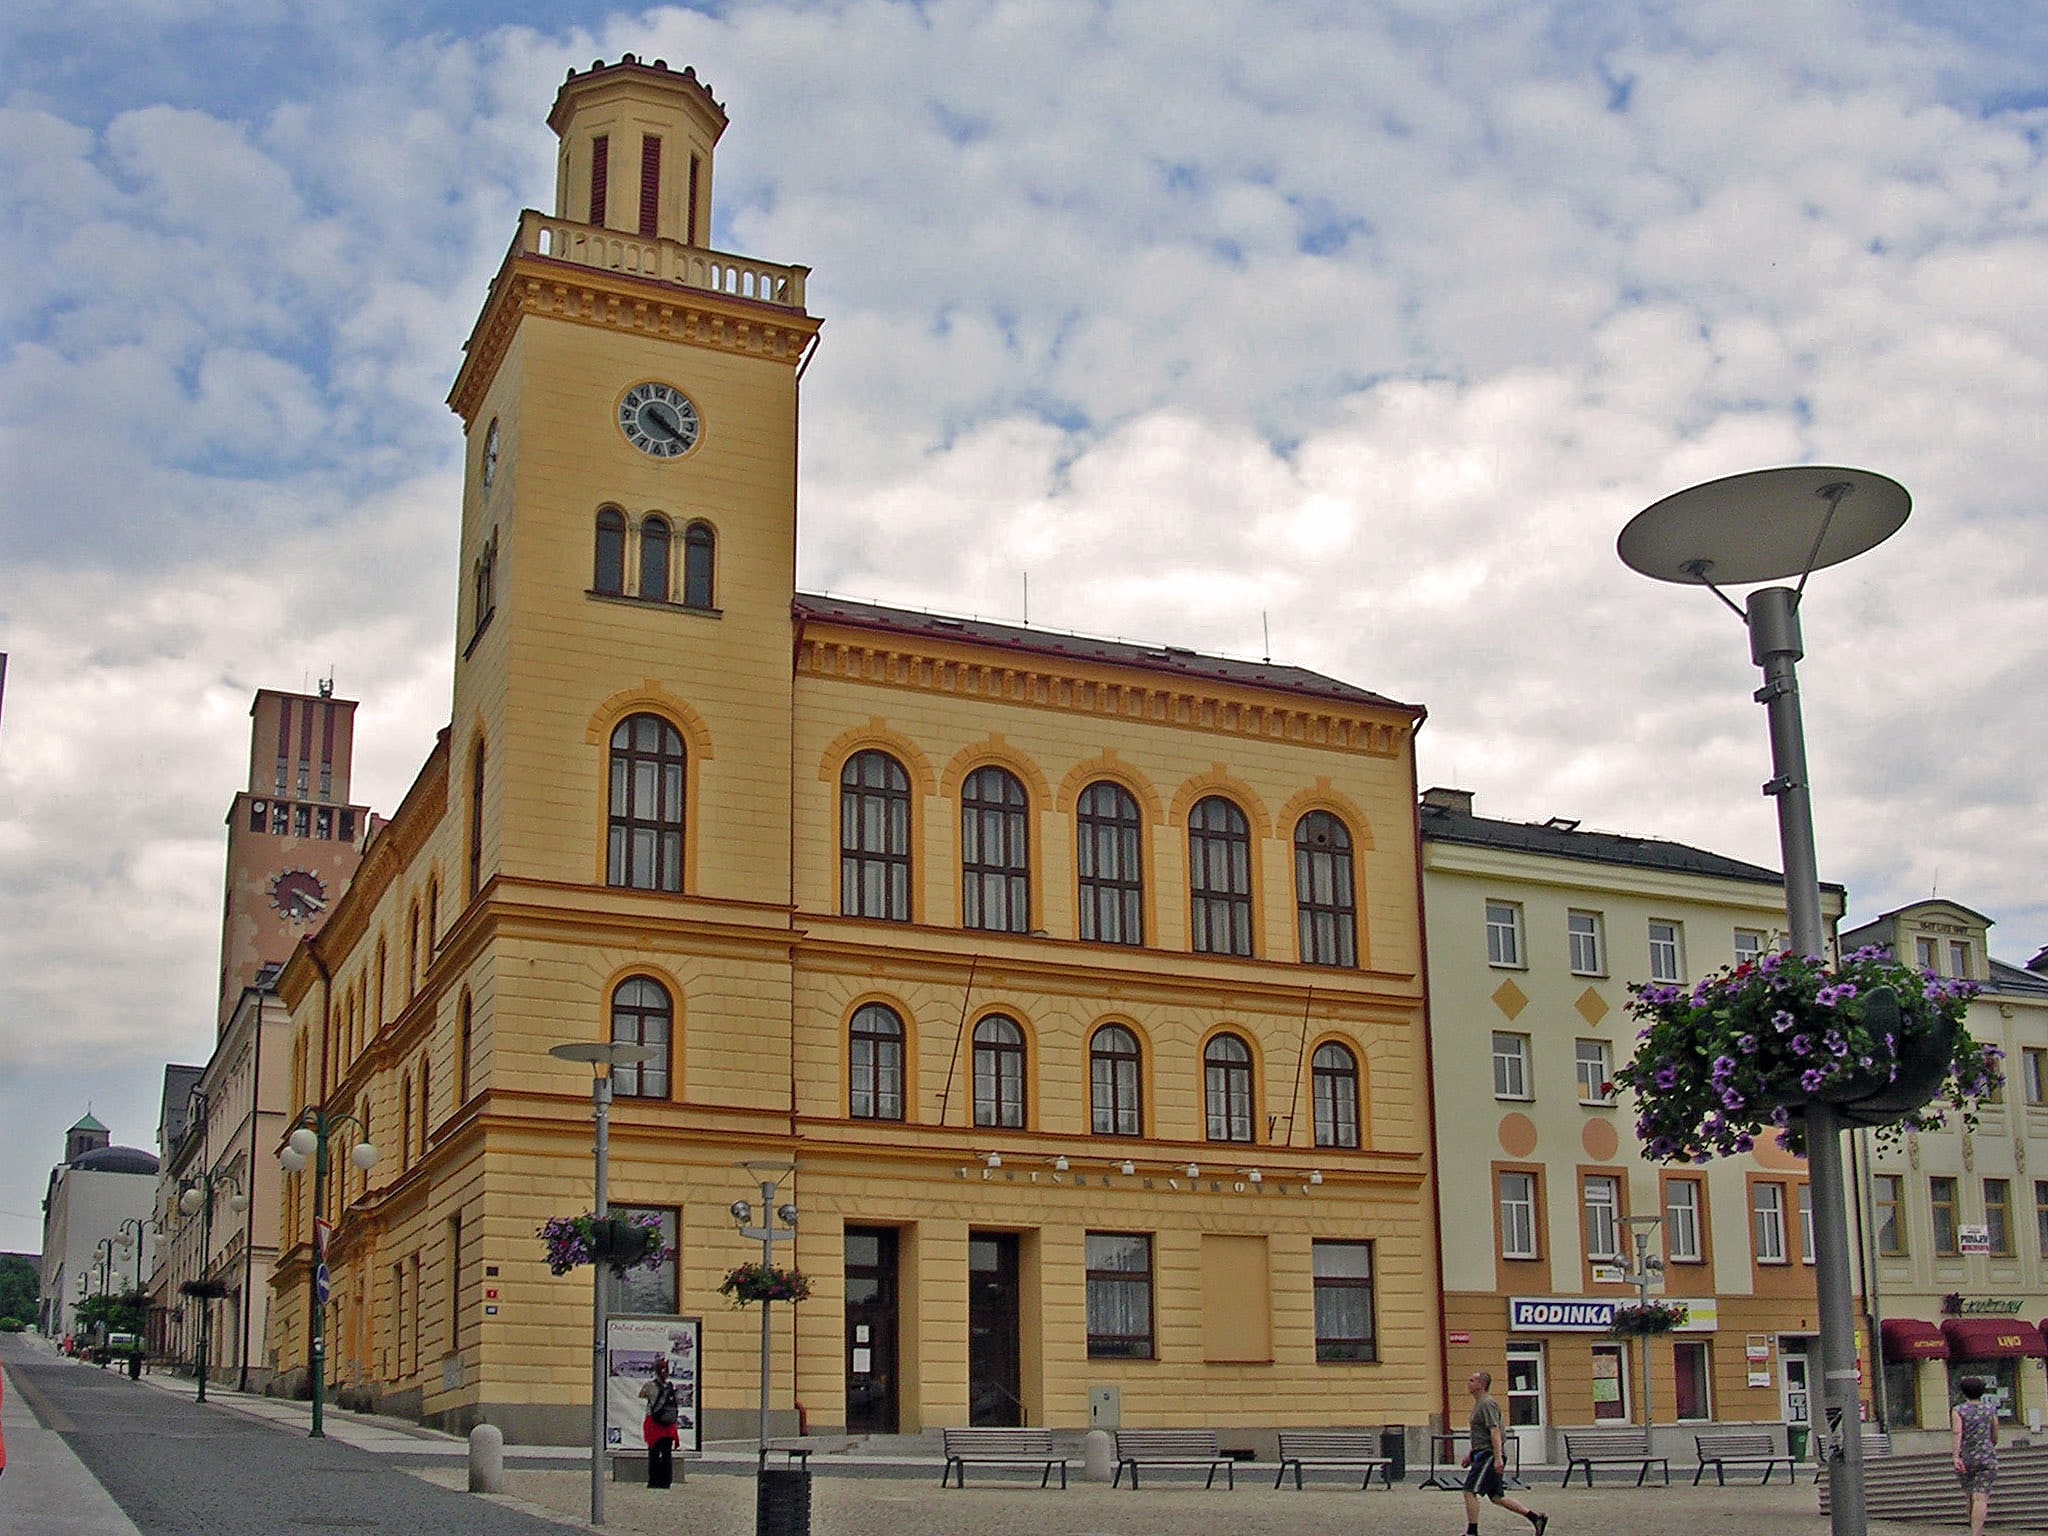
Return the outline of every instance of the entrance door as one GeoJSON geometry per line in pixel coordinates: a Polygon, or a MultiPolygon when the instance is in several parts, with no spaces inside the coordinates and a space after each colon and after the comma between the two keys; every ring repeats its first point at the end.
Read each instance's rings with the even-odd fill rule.
{"type": "Polygon", "coordinates": [[[969,1423],[974,1426],[1011,1427],[1024,1424],[1024,1407],[1021,1396],[1019,1241],[1015,1233],[973,1233],[969,1241],[969,1423]]]}
{"type": "Polygon", "coordinates": [[[1810,1367],[1809,1348],[1812,1341],[1804,1337],[1782,1337],[1780,1341],[1782,1415],[1788,1424],[1809,1425],[1813,1418],[1809,1376],[1810,1367]]]}
{"type": "Polygon", "coordinates": [[[1541,1345],[1508,1347],[1506,1363],[1506,1412],[1508,1427],[1519,1442],[1520,1455],[1518,1465],[1535,1465],[1547,1462],[1547,1419],[1544,1390],[1544,1357],[1541,1345]]]}
{"type": "Polygon", "coordinates": [[[898,1428],[897,1293],[897,1233],[892,1229],[846,1228],[845,1235],[846,1426],[849,1433],[894,1434],[898,1428]]]}

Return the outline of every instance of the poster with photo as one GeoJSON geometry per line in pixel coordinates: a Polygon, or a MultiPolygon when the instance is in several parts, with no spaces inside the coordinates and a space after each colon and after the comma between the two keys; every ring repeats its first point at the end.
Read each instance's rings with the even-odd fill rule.
{"type": "Polygon", "coordinates": [[[631,1453],[645,1450],[643,1427],[648,1404],[641,1394],[643,1385],[653,1377],[656,1359],[666,1357],[678,1400],[680,1447],[685,1452],[702,1452],[699,1376],[701,1318],[626,1314],[607,1318],[607,1391],[606,1449],[631,1453]]]}

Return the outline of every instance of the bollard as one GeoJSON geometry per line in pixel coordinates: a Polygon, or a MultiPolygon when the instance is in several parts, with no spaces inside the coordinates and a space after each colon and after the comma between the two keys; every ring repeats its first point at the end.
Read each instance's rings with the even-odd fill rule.
{"type": "Polygon", "coordinates": [[[1085,1481],[1110,1483],[1114,1472],[1113,1439],[1109,1432],[1099,1429],[1090,1429],[1082,1439],[1083,1466],[1082,1475],[1085,1481]]]}
{"type": "Polygon", "coordinates": [[[504,1434],[497,1426],[486,1423],[474,1427],[468,1436],[468,1486],[471,1493],[504,1493],[504,1434]]]}

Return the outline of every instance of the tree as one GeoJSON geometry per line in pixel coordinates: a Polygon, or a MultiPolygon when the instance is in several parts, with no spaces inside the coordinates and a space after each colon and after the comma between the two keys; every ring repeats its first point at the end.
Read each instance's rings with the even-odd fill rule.
{"type": "Polygon", "coordinates": [[[20,1255],[0,1255],[0,1320],[15,1319],[25,1324],[34,1322],[39,1314],[40,1278],[36,1267],[20,1255]]]}
{"type": "Polygon", "coordinates": [[[90,1336],[103,1321],[109,1333],[125,1332],[140,1336],[144,1329],[147,1301],[146,1293],[140,1290],[131,1290],[117,1295],[93,1296],[81,1302],[76,1310],[75,1332],[90,1336]]]}

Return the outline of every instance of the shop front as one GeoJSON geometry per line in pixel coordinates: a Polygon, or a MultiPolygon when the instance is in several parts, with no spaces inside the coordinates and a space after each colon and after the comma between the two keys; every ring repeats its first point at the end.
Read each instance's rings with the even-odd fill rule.
{"type": "Polygon", "coordinates": [[[1961,1399],[1957,1383],[1972,1375],[1986,1382],[1997,1402],[2001,1422],[2029,1422],[2029,1411],[2037,1417],[2043,1410],[2041,1361],[2048,1360],[2048,1341],[2036,1325],[2013,1317],[1963,1317],[1946,1318],[1940,1327],[1949,1349],[1947,1369],[1948,1400],[1943,1409],[1961,1399]]]}
{"type": "Polygon", "coordinates": [[[1884,1426],[1892,1431],[1939,1425],[1946,1411],[1930,1393],[1926,1411],[1922,1410],[1922,1390],[1931,1380],[1938,1394],[1945,1381],[1944,1366],[1950,1355],[1948,1340],[1936,1323],[1920,1319],[1894,1318],[1882,1320],[1879,1327],[1883,1375],[1884,1426]]]}

